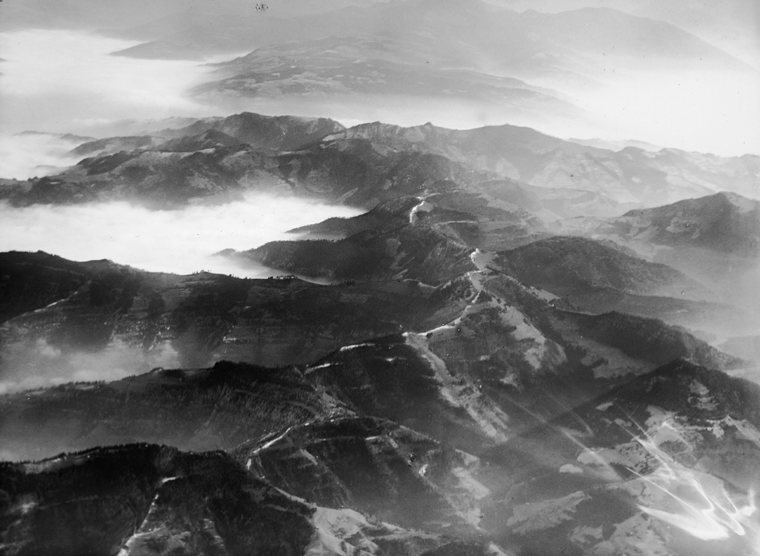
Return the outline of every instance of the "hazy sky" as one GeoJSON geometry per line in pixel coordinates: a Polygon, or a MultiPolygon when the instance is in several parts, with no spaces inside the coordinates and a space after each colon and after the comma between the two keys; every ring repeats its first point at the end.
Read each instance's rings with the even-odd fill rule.
{"type": "Polygon", "coordinates": [[[187,89],[198,82],[210,70],[196,61],[141,60],[108,54],[138,43],[134,41],[118,40],[84,32],[60,30],[27,30],[0,34],[0,56],[5,60],[0,66],[0,92],[2,99],[0,106],[0,129],[7,133],[31,130],[66,132],[82,132],[105,121],[133,118],[159,118],[180,115],[203,116],[211,110],[190,100],[186,93],[187,89]]]}
{"type": "MultiPolygon", "coordinates": [[[[676,72],[636,72],[624,73],[595,90],[568,90],[576,104],[593,115],[596,121],[598,136],[607,139],[637,139],[662,146],[729,156],[739,156],[747,153],[760,154],[760,74],[730,72],[712,73],[685,70],[676,72]]],[[[593,128],[586,133],[595,133],[593,128]]]]}
{"type": "MultiPolygon", "coordinates": [[[[506,123],[530,126],[560,137],[637,139],[664,146],[729,155],[760,152],[760,135],[757,131],[760,116],[760,73],[703,73],[691,71],[645,72],[599,65],[597,88],[579,88],[568,82],[551,82],[570,100],[588,112],[590,117],[583,122],[514,114],[477,103],[419,98],[357,98],[350,102],[331,98],[265,100],[249,99],[232,104],[202,104],[188,95],[188,89],[204,80],[211,68],[197,61],[143,60],[108,55],[136,43],[77,31],[53,30],[27,30],[0,34],[0,100],[0,177],[28,177],[36,174],[35,165],[72,164],[72,159],[58,159],[65,150],[49,141],[9,139],[11,134],[26,130],[100,135],[105,125],[119,120],[179,116],[225,115],[240,110],[332,117],[349,124],[377,120],[409,126],[429,121],[442,126],[465,128],[506,123]]],[[[233,53],[215,59],[230,59],[233,53]]]]}

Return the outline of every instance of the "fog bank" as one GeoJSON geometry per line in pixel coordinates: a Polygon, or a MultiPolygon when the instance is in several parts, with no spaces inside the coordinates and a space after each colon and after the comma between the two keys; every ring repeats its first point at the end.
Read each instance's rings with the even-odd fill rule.
{"type": "Polygon", "coordinates": [[[0,395],[23,390],[53,386],[70,382],[111,381],[146,372],[156,367],[176,368],[180,365],[177,353],[168,342],[149,351],[117,341],[112,341],[105,349],[94,352],[70,350],[66,351],[50,344],[44,338],[35,341],[22,341],[5,346],[0,354],[0,395]]]}
{"type": "MultiPolygon", "coordinates": [[[[264,277],[280,273],[251,263],[245,267],[236,266],[236,261],[212,255],[225,248],[249,249],[270,241],[298,237],[287,233],[288,229],[318,222],[333,216],[348,217],[360,214],[360,210],[292,198],[257,195],[250,195],[241,200],[215,206],[192,206],[182,210],[154,211],[124,202],[100,203],[70,206],[39,205],[19,209],[0,202],[0,251],[30,251],[43,250],[76,261],[104,259],[150,271],[188,274],[202,270],[245,277],[264,277]]],[[[0,394],[54,385],[72,381],[114,380],[145,372],[155,367],[180,367],[179,355],[168,342],[147,350],[114,340],[103,350],[86,351],[49,344],[45,339],[11,341],[0,345],[0,394]]]]}
{"type": "Polygon", "coordinates": [[[82,157],[69,154],[72,149],[79,145],[82,141],[72,141],[55,134],[39,133],[32,134],[20,134],[6,135],[0,134],[0,178],[24,179],[54,174],[66,167],[76,164],[82,157]]]}
{"type": "Polygon", "coordinates": [[[154,211],[124,202],[100,203],[55,207],[44,205],[16,208],[0,202],[0,251],[44,251],[77,261],[104,259],[150,271],[186,274],[202,270],[245,277],[264,277],[274,273],[263,268],[240,268],[226,258],[211,256],[226,247],[238,250],[250,249],[271,241],[295,238],[286,230],[319,222],[330,217],[348,217],[360,214],[359,210],[342,206],[335,206],[294,198],[257,195],[249,195],[245,199],[215,206],[192,206],[182,210],[154,211]]]}

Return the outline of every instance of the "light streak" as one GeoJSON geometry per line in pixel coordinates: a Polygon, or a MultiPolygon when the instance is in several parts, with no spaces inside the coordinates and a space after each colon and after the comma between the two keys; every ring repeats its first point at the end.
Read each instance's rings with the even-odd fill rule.
{"type": "MultiPolygon", "coordinates": [[[[649,505],[637,504],[640,510],[699,539],[709,541],[730,538],[731,534],[742,536],[751,535],[753,539],[760,538],[760,524],[756,518],[752,519],[757,511],[754,491],[750,489],[746,495],[746,502],[740,505],[729,495],[720,479],[688,468],[680,464],[659,448],[652,434],[646,433],[644,437],[634,437],[660,464],[653,473],[645,476],[630,468],[629,471],[654,488],[649,505]]],[[[683,436],[672,424],[666,421],[659,426],[666,426],[683,440],[683,436]]]]}

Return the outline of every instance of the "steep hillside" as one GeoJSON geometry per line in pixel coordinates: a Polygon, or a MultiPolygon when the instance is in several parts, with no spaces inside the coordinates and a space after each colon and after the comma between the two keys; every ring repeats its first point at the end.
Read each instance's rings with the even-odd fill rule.
{"type": "Polygon", "coordinates": [[[686,200],[656,208],[631,211],[620,217],[605,219],[579,219],[563,221],[559,229],[566,233],[610,240],[634,250],[646,259],[667,264],[698,280],[720,295],[722,300],[756,314],[758,303],[755,286],[758,276],[760,253],[760,202],[731,193],[723,192],[711,196],[686,200]]]}
{"type": "MultiPolygon", "coordinates": [[[[592,204],[576,208],[575,216],[588,216],[602,209],[608,217],[633,205],[650,207],[692,197],[698,197],[724,189],[757,199],[760,185],[760,159],[753,155],[731,158],[667,149],[652,153],[632,146],[618,151],[581,145],[544,134],[529,128],[510,125],[490,126],[468,130],[451,130],[428,124],[406,128],[377,122],[348,128],[341,136],[364,138],[387,148],[438,153],[460,162],[541,188],[582,190],[597,197],[592,204]]],[[[533,194],[550,200],[549,193],[538,189],[533,194]]],[[[567,207],[563,215],[568,217],[572,207],[567,207]]]]}
{"type": "Polygon", "coordinates": [[[463,303],[458,294],[436,296],[434,289],[414,281],[324,286],[289,277],[263,280],[249,280],[205,273],[184,276],[145,272],[107,262],[76,263],[41,253],[4,253],[4,286],[1,299],[9,318],[0,329],[0,368],[4,381],[24,383],[25,369],[34,368],[38,376],[60,379],[91,367],[94,373],[79,374],[80,380],[96,376],[103,357],[128,371],[124,373],[144,372],[156,366],[201,367],[223,358],[271,366],[310,362],[348,343],[398,332],[410,327],[434,326],[438,321],[437,312],[463,303]]]}
{"type": "Polygon", "coordinates": [[[710,293],[701,285],[666,265],[648,262],[596,241],[572,237],[552,237],[513,250],[500,253],[497,260],[504,270],[523,282],[549,291],[560,296],[573,292],[588,290],[612,289],[634,294],[668,296],[685,296],[690,299],[710,299],[710,293]]]}
{"type": "Polygon", "coordinates": [[[613,311],[660,319],[668,323],[720,336],[729,332],[735,333],[753,326],[754,319],[750,311],[738,305],[721,302],[721,297],[698,282],[665,264],[649,262],[629,254],[634,252],[608,240],[602,242],[575,237],[557,237],[534,242],[499,254],[492,264],[525,283],[547,291],[580,310],[598,314],[613,311]]]}
{"type": "Polygon", "coordinates": [[[457,530],[472,535],[478,530],[477,502],[484,494],[477,491],[477,484],[469,485],[465,479],[479,468],[479,462],[474,456],[460,452],[414,431],[379,419],[350,416],[314,422],[290,428],[283,433],[238,447],[234,452],[252,473],[291,493],[320,505],[333,508],[350,507],[385,521],[391,520],[402,526],[452,532],[457,530]]]}
{"type": "MultiPolygon", "coordinates": [[[[156,276],[131,274],[133,299],[113,283],[106,291],[113,299],[99,305],[82,296],[96,290],[97,279],[65,301],[7,322],[3,345],[4,385],[13,390],[41,383],[25,382],[29,368],[45,385],[68,379],[91,381],[109,370],[115,349],[134,355],[132,374],[151,364],[177,367],[178,360],[201,362],[218,360],[223,354],[258,364],[277,365],[306,362],[311,366],[281,370],[217,365],[212,371],[157,371],[107,384],[81,383],[2,398],[4,421],[14,425],[3,429],[4,449],[12,453],[32,448],[34,457],[61,450],[136,439],[193,448],[226,447],[340,408],[393,420],[469,451],[479,444],[499,442],[529,423],[531,412],[550,417],[566,404],[574,406],[624,381],[680,357],[723,370],[740,368],[744,362],[720,352],[682,330],[666,326],[660,321],[613,313],[594,315],[577,313],[550,293],[523,285],[498,270],[474,270],[434,288],[409,281],[376,282],[364,285],[316,286],[293,280],[246,281],[208,276],[199,284],[177,276],[171,289],[155,292],[154,310],[118,307],[139,301],[140,281],[156,280],[156,276]],[[198,405],[191,420],[182,417],[187,403],[198,405]],[[159,416],[143,415],[144,407],[165,407],[159,416]],[[50,438],[46,444],[28,445],[29,437],[50,438]],[[283,380],[292,391],[288,395],[277,390],[283,380]],[[102,320],[107,314],[114,328],[103,327],[102,320]],[[546,404],[548,391],[559,401],[546,404]],[[394,333],[378,340],[378,333],[394,333]]],[[[476,253],[472,266],[483,264],[476,253]]]]}
{"type": "Polygon", "coordinates": [[[441,537],[409,531],[376,521],[371,522],[353,510],[330,510],[313,506],[253,477],[227,455],[220,452],[192,454],[154,445],[137,444],[65,455],[35,463],[0,465],[0,518],[4,551],[14,555],[58,555],[105,554],[148,555],[171,554],[264,555],[348,553],[379,554],[391,553],[407,556],[447,554],[453,549],[469,554],[485,554],[485,547],[477,543],[455,543],[441,537]]]}
{"type": "Polygon", "coordinates": [[[745,198],[735,194],[723,192],[712,196],[686,200],[666,206],[645,210],[630,211],[620,218],[609,221],[613,232],[624,239],[633,241],[640,240],[653,244],[674,248],[698,248],[707,249],[730,255],[757,258],[760,254],[760,201],[745,198]]]}
{"type": "MultiPolygon", "coordinates": [[[[552,421],[523,409],[527,427],[494,446],[469,437],[482,452],[478,458],[389,421],[341,414],[282,427],[234,449],[237,464],[223,453],[183,454],[173,449],[147,445],[101,448],[34,463],[0,465],[3,541],[13,554],[80,553],[97,545],[105,553],[115,553],[121,545],[145,555],[168,545],[188,553],[232,554],[242,543],[248,553],[273,553],[266,543],[283,542],[283,533],[267,524],[273,519],[304,532],[303,537],[288,534],[288,542],[327,542],[327,531],[348,543],[358,543],[371,554],[421,554],[452,542],[436,535],[436,531],[481,541],[448,547],[456,554],[482,554],[489,542],[492,552],[500,546],[522,553],[560,554],[568,546],[577,552],[608,549],[629,551],[638,546],[672,555],[688,554],[689,546],[714,550],[719,554],[750,554],[758,533],[754,519],[756,501],[751,490],[760,453],[757,410],[760,393],[756,385],[680,361],[643,375],[586,402],[560,411],[552,421]],[[735,504],[734,521],[715,520],[715,534],[693,529],[663,491],[675,490],[706,504],[735,504]],[[377,521],[390,519],[427,532],[415,533],[377,521]],[[282,489],[319,504],[316,508],[286,493],[282,489]],[[62,532],[85,528],[76,538],[62,532]],[[86,500],[88,510],[69,511],[86,500]]],[[[251,368],[227,365],[213,371],[234,376],[239,386],[251,368]]],[[[344,352],[359,360],[371,361],[373,350],[354,347],[344,352]]],[[[312,375],[328,372],[333,363],[313,367],[312,375]]],[[[293,545],[289,553],[303,554],[293,545]]],[[[177,378],[167,372],[162,380],[177,378]]]]}
{"type": "MultiPolygon", "coordinates": [[[[41,252],[23,254],[15,252],[0,253],[0,270],[2,274],[0,285],[0,324],[23,313],[36,310],[67,297],[82,286],[95,272],[92,265],[73,262],[56,256],[41,252]]],[[[107,266],[105,260],[102,265],[107,266]]]]}
{"type": "Polygon", "coordinates": [[[325,118],[299,118],[291,116],[272,117],[248,112],[243,112],[229,117],[200,120],[188,126],[177,129],[166,129],[157,133],[162,137],[168,139],[189,138],[202,135],[212,131],[234,138],[239,142],[248,144],[257,148],[275,152],[297,150],[320,140],[329,135],[346,129],[336,121],[325,118]]]}
{"type": "Polygon", "coordinates": [[[574,554],[635,552],[683,555],[694,551],[713,554],[753,554],[759,533],[756,519],[757,497],[752,488],[757,472],[745,466],[760,457],[757,414],[759,392],[756,385],[682,362],[676,362],[634,380],[549,422],[536,422],[534,429],[492,450],[486,460],[510,469],[518,486],[501,494],[510,496],[513,507],[494,504],[483,521],[495,528],[506,521],[500,541],[523,553],[560,554],[569,545],[574,554]],[[698,509],[703,506],[728,508],[725,518],[698,520],[698,509]]]}
{"type": "MultiPolygon", "coordinates": [[[[124,280],[98,290],[96,276],[69,298],[75,300],[94,288],[107,311],[125,311],[129,297],[161,279],[172,288],[158,292],[164,302],[202,315],[239,304],[238,295],[260,320],[320,322],[316,316],[333,308],[326,321],[350,331],[358,339],[304,365],[274,368],[224,362],[203,370],[161,370],[108,383],[76,383],[0,396],[0,437],[3,459],[39,458],[65,451],[131,442],[163,443],[190,450],[227,449],[238,462],[221,453],[180,455],[173,449],[139,448],[163,456],[137,456],[139,471],[117,466],[120,476],[143,482],[140,490],[127,484],[132,514],[112,513],[109,503],[122,492],[92,467],[116,452],[123,467],[134,447],[101,449],[37,464],[6,464],[0,471],[3,507],[2,540],[18,554],[76,552],[97,544],[105,552],[161,553],[168,545],[186,553],[277,553],[266,545],[283,534],[276,529],[250,537],[270,519],[299,519],[308,547],[287,545],[291,554],[319,553],[318,541],[345,555],[356,545],[369,554],[557,554],[595,550],[630,551],[637,546],[674,556],[686,554],[684,547],[712,547],[688,532],[668,533],[662,522],[681,526],[662,496],[641,487],[650,482],[668,488],[669,469],[686,485],[702,484],[708,502],[728,496],[742,509],[734,529],[717,529],[729,541],[723,553],[744,554],[753,541],[750,483],[757,458],[756,387],[721,373],[745,365],[683,331],[654,320],[616,313],[582,314],[548,291],[510,276],[498,267],[498,255],[467,248],[469,267],[435,288],[406,280],[318,287],[294,279],[253,281],[203,275],[199,290],[186,277],[153,275],[119,267],[105,270],[124,280]],[[355,330],[351,311],[366,322],[381,322],[384,315],[410,315],[395,323],[395,334],[379,337],[355,330]],[[49,520],[74,530],[97,523],[96,533],[82,533],[71,550],[65,538],[41,535],[35,527],[53,528],[49,520]],[[88,503],[99,515],[55,510],[80,503],[73,491],[115,493],[88,503]],[[268,504],[264,489],[291,502],[268,504]],[[630,421],[606,419],[614,405],[630,421]],[[45,472],[50,465],[61,466],[54,479],[45,472]],[[292,507],[295,513],[269,517],[292,507]]],[[[641,262],[614,251],[612,268],[635,270],[641,262]]],[[[384,232],[378,211],[360,234],[384,232]]],[[[304,344],[301,335],[295,334],[284,354],[304,344]]],[[[37,318],[51,307],[10,320],[37,318]]],[[[29,266],[44,255],[27,255],[29,266]]],[[[404,227],[428,225],[423,218],[404,227]]]]}
{"type": "Polygon", "coordinates": [[[67,384],[48,389],[0,397],[2,458],[18,460],[49,457],[60,452],[139,441],[169,444],[182,449],[197,450],[230,449],[239,444],[291,425],[307,422],[316,414],[328,414],[341,408],[340,402],[324,397],[294,369],[270,369],[221,362],[207,370],[170,370],[156,369],[148,373],[114,382],[84,382],[67,384]],[[32,437],[37,439],[33,444],[28,441],[32,437]],[[187,407],[194,408],[188,415],[187,407]]]}
{"type": "Polygon", "coordinates": [[[416,228],[402,230],[396,234],[380,234],[365,232],[340,241],[316,240],[305,242],[273,242],[240,255],[267,266],[302,275],[332,280],[405,279],[419,280],[429,284],[437,285],[473,268],[470,258],[470,250],[466,245],[456,242],[433,230],[416,228]]]}

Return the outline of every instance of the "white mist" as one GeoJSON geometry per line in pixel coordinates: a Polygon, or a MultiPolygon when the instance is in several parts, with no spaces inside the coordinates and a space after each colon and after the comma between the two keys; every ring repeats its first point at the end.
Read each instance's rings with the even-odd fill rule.
{"type": "Polygon", "coordinates": [[[202,270],[239,276],[260,277],[271,275],[272,271],[262,268],[239,268],[225,258],[212,256],[216,252],[228,248],[239,250],[250,249],[271,241],[297,238],[286,232],[290,229],[318,222],[330,217],[348,217],[360,214],[361,210],[287,197],[277,197],[252,194],[241,200],[221,205],[193,206],[181,210],[155,211],[121,202],[65,206],[36,205],[19,209],[0,203],[0,252],[13,250],[26,251],[41,250],[77,261],[108,259],[144,270],[185,274],[202,270]]]}

